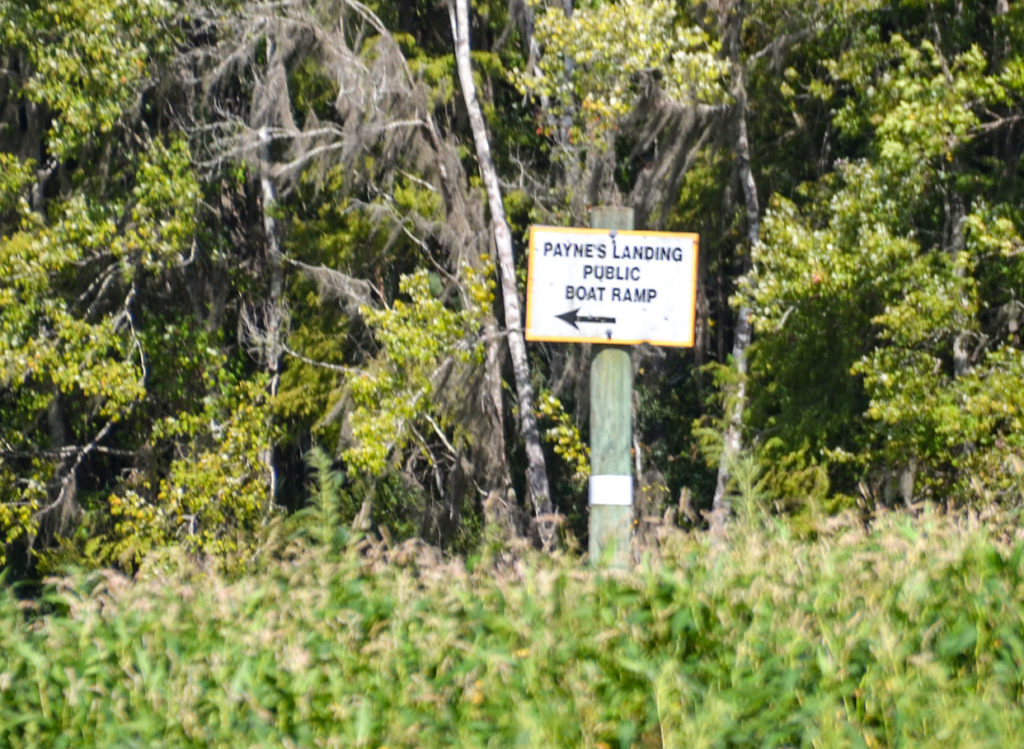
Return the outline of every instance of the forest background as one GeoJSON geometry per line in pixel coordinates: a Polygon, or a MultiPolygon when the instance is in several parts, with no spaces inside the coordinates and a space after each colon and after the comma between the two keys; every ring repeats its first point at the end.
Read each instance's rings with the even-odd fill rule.
{"type": "Polygon", "coordinates": [[[754,510],[805,519],[892,506],[1015,507],[1024,489],[1022,132],[1024,128],[1024,8],[1006,1],[752,0],[578,2],[474,1],[470,9],[435,1],[278,0],[0,0],[0,541],[9,575],[34,575],[74,564],[135,569],[152,550],[175,545],[237,565],[278,517],[306,505],[312,479],[331,477],[344,521],[394,538],[417,537],[458,552],[478,545],[487,522],[550,543],[554,526],[582,539],[586,523],[588,346],[523,343],[518,313],[525,276],[523,245],[529,224],[586,226],[594,205],[630,205],[638,227],[701,234],[696,345],[689,351],[633,348],[638,521],[700,526],[754,510]]]}

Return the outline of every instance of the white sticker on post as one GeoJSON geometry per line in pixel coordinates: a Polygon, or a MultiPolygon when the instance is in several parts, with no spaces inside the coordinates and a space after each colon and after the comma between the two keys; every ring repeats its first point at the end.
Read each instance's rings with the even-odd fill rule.
{"type": "Polygon", "coordinates": [[[633,480],[631,475],[596,475],[589,478],[589,503],[592,507],[596,505],[605,506],[632,506],[632,498],[633,480]]]}

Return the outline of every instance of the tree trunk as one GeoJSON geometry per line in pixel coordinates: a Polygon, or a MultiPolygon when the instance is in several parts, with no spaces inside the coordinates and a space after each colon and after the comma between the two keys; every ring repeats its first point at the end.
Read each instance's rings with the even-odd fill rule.
{"type": "MultiPolygon", "coordinates": [[[[261,208],[267,255],[271,275],[269,295],[265,317],[265,366],[270,377],[268,391],[271,398],[276,397],[280,382],[280,365],[284,332],[281,328],[284,316],[282,310],[283,288],[283,270],[280,243],[274,212],[277,202],[275,186],[270,176],[270,139],[267,127],[260,127],[259,132],[261,156],[260,165],[261,208]]],[[[268,479],[268,496],[271,503],[275,500],[277,492],[277,476],[273,458],[273,444],[269,444],[261,456],[267,471],[268,479]]]]}
{"type": "MultiPolygon", "coordinates": [[[[726,411],[722,453],[720,459],[712,508],[712,531],[719,531],[731,512],[727,495],[727,491],[734,463],[742,448],[742,415],[746,405],[747,351],[752,339],[752,326],[750,320],[750,309],[744,304],[738,311],[732,351],[732,358],[737,377],[735,383],[727,388],[725,404],[726,411]]],[[[733,67],[736,122],[736,149],[737,167],[744,198],[747,228],[747,246],[744,258],[744,273],[750,266],[750,250],[760,241],[760,208],[756,184],[753,177],[747,122],[748,106],[744,72],[740,57],[740,38],[744,13],[744,0],[740,0],[724,12],[722,19],[729,57],[733,67]]]]}
{"type": "Polygon", "coordinates": [[[497,174],[491,155],[486,126],[476,94],[470,59],[468,0],[450,0],[449,9],[459,78],[472,129],[480,172],[486,189],[497,256],[509,349],[512,360],[520,417],[520,426],[525,445],[527,461],[527,485],[534,513],[538,520],[541,540],[545,547],[550,547],[553,536],[553,523],[543,521],[553,513],[549,485],[534,407],[518,292],[515,279],[515,267],[510,230],[506,220],[497,174]]]}

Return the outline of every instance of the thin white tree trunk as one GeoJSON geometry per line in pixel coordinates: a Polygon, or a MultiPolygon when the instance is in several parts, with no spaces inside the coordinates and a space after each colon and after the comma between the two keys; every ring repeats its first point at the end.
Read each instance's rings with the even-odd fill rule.
{"type": "MultiPolygon", "coordinates": [[[[752,328],[749,309],[745,304],[738,310],[732,353],[733,364],[736,374],[736,382],[727,389],[726,406],[726,420],[711,517],[712,531],[719,531],[731,512],[727,492],[735,462],[742,448],[742,415],[746,405],[746,380],[748,371],[747,352],[752,339],[752,328]]],[[[746,216],[748,253],[760,240],[760,207],[756,184],[753,177],[747,122],[748,108],[745,79],[740,57],[740,33],[744,14],[743,1],[739,0],[727,15],[726,24],[731,24],[724,35],[728,39],[730,60],[735,78],[733,90],[737,123],[736,154],[738,171],[744,198],[746,216]]],[[[744,263],[749,266],[749,254],[744,263]]]]}
{"type": "MultiPolygon", "coordinates": [[[[268,129],[262,126],[259,131],[261,159],[260,178],[263,226],[267,245],[267,252],[271,274],[270,298],[267,306],[266,325],[266,365],[269,376],[268,391],[271,398],[276,397],[280,382],[280,362],[283,342],[282,319],[283,271],[280,244],[274,212],[277,203],[275,186],[269,174],[270,156],[270,139],[268,129]]],[[[277,488],[277,475],[273,460],[273,445],[269,444],[261,456],[268,473],[268,490],[270,502],[275,502],[277,488]]]]}
{"type": "Polygon", "coordinates": [[[491,154],[486,126],[477,97],[470,59],[468,0],[450,0],[449,8],[458,74],[473,134],[478,164],[488,197],[504,306],[505,323],[518,400],[521,430],[524,441],[527,460],[527,485],[535,515],[540,521],[541,540],[547,547],[551,541],[551,525],[542,520],[553,512],[546,467],[534,407],[518,292],[515,279],[515,267],[510,230],[506,220],[498,177],[491,154]]]}

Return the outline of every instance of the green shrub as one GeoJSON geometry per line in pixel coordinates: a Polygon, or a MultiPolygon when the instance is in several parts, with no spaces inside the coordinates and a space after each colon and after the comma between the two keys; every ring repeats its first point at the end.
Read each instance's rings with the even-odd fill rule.
{"type": "Polygon", "coordinates": [[[532,558],[510,563],[439,561],[434,550],[413,542],[388,550],[362,540],[334,553],[329,546],[293,546],[261,574],[233,581],[177,556],[151,558],[132,581],[112,572],[52,581],[49,598],[26,609],[4,589],[0,596],[0,746],[389,746],[667,746],[1006,746],[1024,729],[1024,548],[1013,517],[950,516],[927,512],[921,516],[882,515],[866,528],[856,519],[831,519],[807,542],[769,521],[732,529],[724,542],[680,534],[662,545],[661,558],[626,576],[586,570],[574,558],[532,558]]]}

